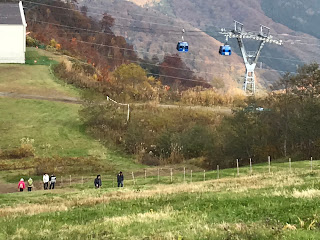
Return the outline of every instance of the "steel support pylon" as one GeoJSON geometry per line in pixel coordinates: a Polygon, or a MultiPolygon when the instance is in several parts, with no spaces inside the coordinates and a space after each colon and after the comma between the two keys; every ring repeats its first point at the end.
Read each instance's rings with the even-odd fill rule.
{"type": "Polygon", "coordinates": [[[254,95],[256,92],[256,88],[255,69],[261,52],[266,42],[267,43],[271,43],[279,45],[283,45],[281,40],[274,40],[270,33],[270,29],[260,24],[260,32],[257,34],[243,31],[243,24],[236,21],[235,22],[234,30],[229,31],[222,29],[220,33],[226,36],[227,39],[232,38],[236,38],[243,58],[246,69],[246,72],[244,81],[243,88],[246,94],[250,95],[254,95]],[[260,42],[258,50],[254,52],[247,52],[244,44],[243,39],[250,39],[255,40],[260,42]]]}

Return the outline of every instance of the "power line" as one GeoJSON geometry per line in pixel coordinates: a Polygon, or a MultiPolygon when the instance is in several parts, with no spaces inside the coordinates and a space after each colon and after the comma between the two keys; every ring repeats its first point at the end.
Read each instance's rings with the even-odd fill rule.
{"type": "MultiPolygon", "coordinates": [[[[126,50],[130,51],[143,53],[151,55],[155,55],[160,56],[158,55],[165,56],[166,56],[167,53],[171,54],[171,52],[164,52],[164,54],[155,54],[145,51],[139,51],[128,48],[126,48],[104,44],[89,42],[78,40],[77,41],[77,42],[95,45],[98,46],[108,47],[113,48],[117,48],[121,50],[126,50]]],[[[211,61],[209,61],[210,63],[226,65],[232,66],[236,66],[243,67],[243,65],[237,64],[231,64],[219,62],[211,61]]],[[[208,62],[208,61],[190,58],[185,58],[179,57],[183,60],[190,60],[200,62],[208,62]]],[[[194,73],[201,74],[206,74],[215,75],[215,73],[200,71],[196,71],[198,72],[193,71],[194,73]]],[[[53,25],[64,26],[70,27],[75,29],[75,27],[64,25],[57,24],[53,24],[53,25]]],[[[282,72],[284,71],[275,70],[265,69],[267,71],[282,72]]],[[[50,24],[52,24],[48,22],[46,22],[44,23],[50,24]]],[[[180,70],[188,70],[186,69],[181,69],[180,67],[180,70]]],[[[70,41],[73,39],[69,39],[70,41]]],[[[83,29],[86,30],[88,29],[83,29]]],[[[170,66],[169,68],[171,68],[170,66]]]]}
{"type": "MultiPolygon", "coordinates": [[[[168,21],[168,19],[171,19],[176,21],[179,20],[185,22],[185,20],[168,16],[167,14],[166,17],[152,16],[150,15],[138,14],[130,12],[130,16],[131,15],[133,15],[147,17],[159,19],[162,19],[168,21]]],[[[271,35],[284,36],[293,37],[298,38],[303,38],[310,39],[310,37],[294,36],[296,35],[284,34],[274,33],[271,35]]],[[[162,13],[151,8],[146,9],[144,8],[140,8],[145,10],[147,12],[152,11],[159,14],[159,13],[162,14],[162,13]]],[[[220,28],[215,25],[207,24],[204,26],[211,26],[217,29],[217,31],[220,31],[222,29],[220,28]]],[[[85,6],[91,9],[96,9],[101,10],[101,8],[92,6],[82,5],[85,6]]],[[[120,14],[124,14],[122,12],[118,11],[113,11],[108,9],[108,12],[112,12],[120,14]]],[[[202,33],[203,32],[207,32],[204,30],[200,29],[202,33]]],[[[253,32],[258,32],[256,31],[252,31],[248,30],[248,31],[253,32]]],[[[186,22],[191,25],[193,25],[189,22],[186,22]]],[[[126,12],[128,13],[128,11],[126,12]]],[[[196,26],[195,28],[197,28],[196,26]]],[[[316,40],[315,38],[314,40],[316,40]]]]}
{"type": "MultiPolygon", "coordinates": [[[[130,28],[137,28],[145,30],[150,30],[154,32],[159,31],[159,29],[156,30],[148,28],[143,28],[135,26],[130,26],[116,25],[122,28],[125,27],[129,29],[131,31],[135,31],[130,28]]],[[[293,59],[275,58],[270,57],[262,56],[262,58],[268,58],[280,60],[284,60],[288,61],[304,63],[303,61],[293,59]]],[[[55,8],[61,8],[73,11],[81,12],[81,11],[73,9],[66,8],[62,7],[54,6],[46,4],[42,4],[38,3],[41,5],[49,6],[55,8]]],[[[109,34],[104,32],[85,29],[80,29],[83,30],[95,32],[98,32],[104,34],[112,35],[114,34],[109,34]]],[[[162,31],[171,32],[171,33],[174,32],[175,34],[175,31],[165,30],[162,31]]],[[[199,31],[193,31],[195,32],[204,33],[206,32],[199,31]]],[[[62,15],[67,16],[64,14],[59,14],[57,15],[62,15]]],[[[197,48],[200,49],[205,49],[203,48],[197,48]]],[[[25,2],[29,2],[31,1],[27,1],[25,2]]],[[[133,19],[129,19],[127,20],[131,20],[133,19]]],[[[133,21],[137,21],[139,20],[135,20],[133,21]]],[[[209,34],[209,36],[213,36],[211,35],[209,34]]],[[[202,37],[206,37],[208,36],[204,36],[202,37]]],[[[71,29],[71,26],[67,26],[70,27],[71,29]]],[[[171,24],[170,27],[172,27],[171,24]]],[[[196,36],[199,37],[199,35],[196,36]]],[[[99,14],[102,15],[104,14],[99,14]]],[[[181,34],[180,32],[179,35],[181,34]]],[[[193,36],[188,36],[191,37],[193,36]]],[[[66,25],[65,27],[67,27],[66,25]]],[[[74,26],[73,28],[75,28],[74,26]]],[[[77,29],[79,29],[78,27],[77,29]]],[[[152,34],[151,32],[150,34],[152,34]]]]}
{"type": "MultiPolygon", "coordinates": [[[[113,18],[126,20],[133,21],[142,22],[150,24],[166,26],[169,26],[173,28],[180,28],[180,27],[167,24],[163,24],[152,22],[145,21],[127,18],[118,17],[112,16],[113,18]]],[[[50,5],[50,4],[37,3],[28,1],[24,1],[27,2],[32,3],[38,5],[52,7],[52,8],[65,9],[65,10],[78,12],[82,14],[82,13],[80,10],[62,7],[50,5]]],[[[130,28],[137,28],[146,30],[157,31],[151,28],[145,28],[134,26],[129,26],[117,25],[120,27],[128,27],[130,31],[134,31],[130,28]]],[[[214,36],[213,32],[209,32],[200,30],[195,30],[197,31],[188,31],[186,32],[200,33],[204,33],[208,35],[213,37],[214,36]]],[[[102,14],[94,12],[89,12],[88,10],[88,13],[93,13],[99,15],[105,15],[103,14],[102,14]]],[[[168,32],[175,33],[175,31],[167,30],[162,30],[168,32]]],[[[206,37],[208,36],[202,35],[196,35],[194,36],[201,37],[206,37]]],[[[189,35],[187,34],[188,37],[192,37],[194,35],[189,35]]],[[[218,29],[218,27],[214,26],[214,27],[218,29]]],[[[181,34],[180,32],[178,33],[177,31],[177,34],[181,34]]],[[[65,15],[63,14],[57,14],[60,15],[65,15]]],[[[316,46],[320,46],[320,45],[314,45],[316,46]]],[[[290,40],[287,42],[291,42],[290,40]]],[[[311,45],[313,44],[309,44],[307,45],[311,45]]],[[[301,43],[296,43],[299,44],[301,43]]],[[[291,61],[293,60],[288,60],[291,61]]]]}
{"type": "MultiPolygon", "coordinates": [[[[34,20],[34,22],[42,23],[67,28],[83,31],[98,33],[104,34],[107,35],[115,36],[115,34],[111,33],[107,33],[103,31],[92,30],[85,28],[80,28],[67,25],[58,24],[49,22],[42,21],[38,21],[34,20]]],[[[273,57],[261,56],[263,58],[267,58],[280,60],[296,62],[305,63],[301,61],[293,59],[285,58],[277,58],[273,57]]],[[[181,57],[181,59],[185,60],[200,61],[198,60],[193,58],[181,57]]],[[[153,54],[142,50],[134,50],[141,53],[142,53],[153,54]]],[[[165,54],[171,54],[171,52],[167,52],[163,51],[164,52],[163,56],[165,56],[165,54]]],[[[219,64],[223,64],[228,65],[230,64],[218,62],[219,64]]],[[[200,48],[202,47],[196,49],[202,49],[206,50],[209,48],[200,48]]],[[[171,44],[169,43],[162,43],[165,44],[171,44]]],[[[199,60],[202,62],[205,60],[199,60]]],[[[240,66],[239,64],[236,66],[240,66]]],[[[133,29],[132,31],[134,31],[133,29]]],[[[111,47],[110,45],[109,47],[111,47]]],[[[206,62],[208,62],[207,60],[206,62]]],[[[214,62],[213,60],[212,62],[214,62]]],[[[234,67],[234,64],[233,65],[234,67]]]]}
{"type": "MultiPolygon", "coordinates": [[[[64,25],[59,25],[61,26],[68,27],[70,28],[83,30],[87,31],[100,32],[98,31],[97,31],[86,29],[75,28],[75,27],[64,25]]],[[[79,12],[78,10],[70,9],[68,8],[58,7],[46,4],[39,4],[42,5],[48,6],[56,8],[61,8],[69,10],[71,10],[79,12]]],[[[184,59],[188,59],[194,61],[199,61],[199,60],[191,58],[181,58],[184,59]]],[[[152,54],[151,53],[143,51],[137,51],[139,52],[148,54],[152,54]]],[[[134,51],[135,50],[124,48],[121,49],[126,50],[134,51]]],[[[287,60],[292,61],[291,59],[284,59],[282,60],[287,60]]],[[[52,24],[54,23],[44,22],[48,24],[52,24]]],[[[99,33],[107,34],[109,33],[101,32],[99,33]]],[[[110,46],[106,45],[109,47],[113,47],[115,46],[110,46]]],[[[221,64],[228,65],[228,64],[221,63],[221,64]]],[[[206,74],[212,74],[207,72],[206,72],[206,74]]],[[[55,24],[53,25],[57,25],[59,24],[55,24]]],[[[102,44],[98,44],[96,45],[100,45],[102,44]]],[[[115,35],[113,34],[112,34],[113,36],[115,35]]],[[[94,43],[89,43],[92,44],[94,43]]],[[[27,2],[29,2],[28,0],[27,2]]],[[[199,32],[201,32],[200,30],[199,32]]],[[[268,58],[267,56],[266,58],[268,58]]],[[[201,62],[203,62],[202,60],[201,62]]],[[[206,62],[208,62],[207,60],[206,62]]],[[[239,64],[238,66],[240,66],[239,64]]],[[[200,71],[199,73],[201,73],[200,71]]]]}
{"type": "MultiPolygon", "coordinates": [[[[181,26],[175,26],[167,24],[163,24],[159,23],[146,21],[133,19],[129,18],[125,18],[113,16],[112,17],[116,19],[120,19],[132,21],[136,21],[150,24],[166,26],[169,26],[173,28],[177,28],[181,29],[181,26]]],[[[23,1],[26,2],[31,3],[37,5],[45,6],[54,8],[63,9],[70,11],[74,11],[77,12],[82,13],[80,10],[62,7],[50,5],[51,4],[38,3],[30,1],[23,1]]],[[[212,32],[211,32],[203,30],[198,30],[194,31],[186,31],[189,32],[194,32],[205,33],[209,35],[212,35],[209,33],[214,33],[212,32]]],[[[297,37],[297,36],[286,34],[276,34],[278,33],[272,35],[280,35],[293,37],[297,37]]],[[[100,13],[87,11],[87,13],[92,13],[96,15],[105,15],[100,13]]],[[[220,30],[221,28],[218,27],[214,25],[205,25],[208,26],[212,26],[215,28],[220,30]]],[[[168,17],[176,21],[180,19],[168,17]]],[[[143,14],[131,14],[140,16],[143,14]]],[[[192,26],[192,28],[198,29],[197,28],[192,26]]],[[[252,32],[258,32],[256,31],[249,31],[252,32]]],[[[93,7],[88,7],[91,8],[96,9],[93,7]]],[[[162,18],[160,19],[164,19],[166,18],[162,18]]],[[[190,24],[189,22],[186,23],[190,24]]]]}
{"type": "MultiPolygon", "coordinates": [[[[168,26],[177,28],[182,29],[182,27],[180,26],[175,26],[167,24],[163,24],[154,22],[144,21],[129,18],[125,18],[114,16],[111,17],[118,19],[117,18],[125,20],[143,22],[151,24],[168,26]]],[[[26,2],[32,3],[36,5],[46,6],[54,8],[64,9],[65,10],[74,11],[82,13],[81,10],[63,7],[56,6],[48,4],[32,2],[33,1],[23,1],[26,2]]],[[[100,13],[88,11],[85,12],[88,13],[92,13],[92,14],[104,16],[104,13],[100,13]]],[[[146,17],[146,15],[140,14],[131,14],[133,15],[142,16],[146,17]]],[[[85,6],[88,8],[99,9],[101,10],[101,8],[97,8],[85,6]]],[[[62,2],[59,0],[53,0],[51,1],[62,2]]],[[[105,11],[103,12],[108,13],[111,10],[105,11]]],[[[111,11],[117,13],[121,13],[117,11],[111,11]]],[[[200,30],[199,30],[195,32],[204,32],[200,30]]],[[[165,19],[167,21],[169,20],[165,18],[161,18],[161,19],[165,19]]],[[[172,18],[173,19],[176,21],[180,20],[172,18]]],[[[160,18],[158,17],[152,17],[155,18],[160,18]]],[[[149,16],[147,17],[151,17],[153,16],[149,16]]],[[[194,26],[193,28],[195,28],[194,26]]],[[[129,14],[128,15],[129,17],[129,14]]]]}
{"type": "MultiPolygon", "coordinates": [[[[138,20],[127,18],[117,17],[113,17],[113,18],[126,20],[133,21],[138,21],[142,23],[146,23],[151,24],[165,26],[169,26],[173,28],[177,28],[181,29],[181,27],[169,25],[170,24],[164,24],[152,22],[140,20],[138,20]]],[[[26,2],[33,3],[38,5],[50,7],[59,9],[63,9],[65,10],[78,12],[82,14],[82,12],[80,10],[68,8],[56,6],[50,5],[51,4],[36,3],[28,1],[24,1],[26,2]]],[[[104,14],[102,14],[94,12],[87,12],[90,13],[95,13],[93,14],[104,16],[104,14]]]]}
{"type": "MultiPolygon", "coordinates": [[[[159,19],[162,19],[168,21],[168,19],[171,19],[177,21],[179,20],[185,22],[185,20],[168,16],[167,14],[166,17],[152,16],[150,15],[138,14],[130,12],[130,16],[131,15],[133,15],[147,17],[159,19]]],[[[310,37],[306,37],[293,35],[280,33],[275,33],[275,32],[271,35],[290,37],[297,38],[301,38],[310,39],[310,37]]],[[[161,12],[154,10],[156,9],[150,8],[146,9],[144,8],[140,8],[145,10],[147,12],[152,11],[159,14],[159,13],[162,14],[161,12]]],[[[204,25],[207,26],[211,26],[217,29],[217,31],[220,31],[222,29],[215,25],[209,24],[204,25]]],[[[101,8],[97,7],[90,6],[84,5],[88,8],[93,9],[97,9],[101,10],[101,8]]],[[[118,11],[113,11],[108,9],[108,12],[112,12],[120,14],[124,14],[122,12],[118,11]]],[[[259,33],[258,31],[253,31],[247,30],[250,32],[254,32],[259,33]]],[[[206,30],[199,29],[202,31],[200,32],[206,32],[206,30]]],[[[191,25],[192,25],[192,23],[188,22],[187,23],[191,25]]],[[[317,38],[315,38],[311,40],[317,40],[317,38]]],[[[197,28],[199,27],[194,27],[197,28]]],[[[128,13],[128,11],[126,12],[128,13]]]]}
{"type": "MultiPolygon", "coordinates": [[[[117,47],[104,44],[95,43],[83,41],[78,40],[80,41],[76,41],[78,42],[88,44],[99,46],[106,47],[117,48],[121,50],[135,51],[136,50],[125,48],[117,47]]],[[[273,70],[265,69],[263,70],[270,71],[282,72],[284,71],[273,70]]],[[[197,73],[207,73],[205,72],[200,72],[200,71],[197,73]]],[[[231,65],[234,66],[239,66],[241,65],[231,65]]],[[[145,53],[152,54],[148,52],[147,52],[145,53]]],[[[187,70],[185,69],[180,69],[183,70],[187,70]]],[[[209,73],[207,74],[211,74],[213,73],[209,73]]],[[[241,64],[242,68],[243,66],[241,64]]],[[[227,65],[229,65],[228,63],[227,65]]]]}
{"type": "MultiPolygon", "coordinates": [[[[162,51],[164,52],[163,54],[159,54],[151,53],[147,51],[143,51],[126,48],[121,48],[117,46],[115,46],[104,44],[88,42],[77,40],[79,42],[87,43],[99,46],[101,46],[113,48],[118,48],[121,50],[125,50],[137,52],[146,54],[150,55],[165,56],[168,54],[172,54],[172,52],[168,52],[162,51]]],[[[64,27],[81,30],[87,31],[87,29],[78,28],[70,26],[57,24],[52,23],[48,22],[42,22],[48,24],[53,25],[64,27]]],[[[183,57],[179,57],[184,60],[188,60],[200,62],[205,62],[205,61],[206,60],[200,60],[193,58],[183,57]]],[[[232,65],[226,63],[226,64],[219,62],[217,62],[217,64],[232,65]]],[[[237,65],[233,64],[232,66],[243,66],[239,64],[237,65]]],[[[96,32],[101,33],[100,31],[96,31],[92,30],[92,32],[96,32]]],[[[215,63],[216,62],[210,61],[206,61],[206,62],[211,62],[215,63]]],[[[42,21],[35,21],[37,22],[41,22],[42,21]]],[[[107,34],[110,35],[112,34],[107,34]]],[[[113,33],[112,35],[114,36],[113,33]]],[[[72,40],[71,38],[70,41],[72,40]]],[[[91,31],[90,29],[89,31],[91,31]]]]}

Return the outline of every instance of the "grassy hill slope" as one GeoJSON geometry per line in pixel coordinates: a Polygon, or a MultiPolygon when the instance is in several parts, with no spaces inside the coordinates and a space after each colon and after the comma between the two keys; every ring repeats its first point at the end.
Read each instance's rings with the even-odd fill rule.
{"type": "MultiPolygon", "coordinates": [[[[51,72],[48,62],[53,61],[61,61],[65,59],[65,56],[57,56],[43,50],[30,48],[27,57],[32,53],[32,59],[45,59],[46,63],[34,63],[23,65],[9,64],[11,65],[0,65],[0,92],[11,92],[35,97],[39,96],[47,98],[49,100],[39,100],[11,98],[0,96],[0,133],[1,137],[0,146],[0,151],[11,150],[19,147],[21,138],[27,138],[34,139],[35,157],[60,157],[64,158],[73,157],[79,157],[81,158],[92,157],[103,164],[112,168],[120,168],[124,167],[136,169],[142,166],[134,163],[132,159],[105,148],[101,143],[87,135],[82,126],[78,113],[81,105],[59,102],[55,102],[51,99],[70,99],[79,98],[80,94],[79,90],[65,84],[61,81],[55,78],[51,72]]],[[[0,176],[6,179],[11,176],[18,177],[24,175],[28,175],[34,166],[34,159],[6,160],[0,160],[0,176]],[[23,170],[14,170],[17,166],[21,169],[26,168],[23,170]],[[7,169],[2,172],[1,169],[7,169]]]]}
{"type": "Polygon", "coordinates": [[[31,48],[27,48],[26,57],[26,64],[0,64],[0,92],[8,92],[20,94],[61,98],[72,97],[79,97],[79,91],[65,84],[54,77],[50,70],[50,65],[67,59],[67,57],[63,55],[56,55],[41,49],[31,48]]]}
{"type": "MultiPolygon", "coordinates": [[[[80,191],[73,189],[73,191],[61,190],[49,192],[40,191],[31,193],[18,193],[0,196],[0,238],[11,239],[48,239],[54,237],[62,239],[233,239],[317,239],[319,232],[319,198],[320,192],[318,179],[319,173],[319,162],[314,161],[314,171],[310,172],[310,162],[298,162],[292,164],[292,172],[288,171],[288,163],[273,164],[272,173],[268,174],[268,167],[262,165],[254,169],[254,175],[242,174],[249,169],[240,169],[241,178],[227,177],[217,180],[215,172],[207,182],[182,183],[174,176],[175,184],[169,185],[158,184],[155,180],[146,185],[134,186],[130,184],[126,188],[119,190],[109,187],[98,190],[93,189],[80,191]]],[[[237,170],[230,169],[219,172],[224,176],[231,175],[237,170]]]]}

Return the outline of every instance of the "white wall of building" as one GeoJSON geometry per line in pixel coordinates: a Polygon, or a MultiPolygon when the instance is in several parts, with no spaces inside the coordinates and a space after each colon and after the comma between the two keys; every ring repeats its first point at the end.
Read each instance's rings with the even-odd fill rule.
{"type": "Polygon", "coordinates": [[[21,25],[10,25],[0,24],[0,63],[25,63],[26,37],[26,31],[25,26],[21,25]]]}
{"type": "Polygon", "coordinates": [[[0,24],[0,63],[25,63],[26,41],[26,29],[27,25],[26,22],[22,2],[19,2],[19,7],[22,24],[17,25],[11,24],[0,24]]]}

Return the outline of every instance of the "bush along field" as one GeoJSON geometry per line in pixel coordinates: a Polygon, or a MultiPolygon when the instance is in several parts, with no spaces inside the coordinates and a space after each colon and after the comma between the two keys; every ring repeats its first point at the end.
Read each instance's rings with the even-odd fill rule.
{"type": "Polygon", "coordinates": [[[61,239],[260,239],[318,239],[320,231],[320,212],[319,161],[313,161],[313,170],[310,169],[310,161],[292,162],[290,171],[289,163],[274,163],[269,174],[269,166],[265,164],[253,167],[252,174],[249,168],[239,168],[239,176],[235,175],[238,169],[229,169],[221,170],[219,180],[215,172],[208,173],[207,179],[203,179],[203,174],[195,173],[193,182],[190,181],[190,174],[187,174],[188,181],[184,182],[183,173],[178,176],[174,175],[173,182],[169,184],[161,184],[151,180],[157,176],[148,176],[149,180],[147,184],[141,184],[143,177],[137,180],[136,185],[129,181],[130,175],[126,172],[125,179],[125,187],[120,189],[104,186],[100,189],[93,189],[77,190],[57,189],[53,191],[44,191],[17,193],[4,195],[0,195],[0,239],[49,239],[55,237],[61,239]]]}

